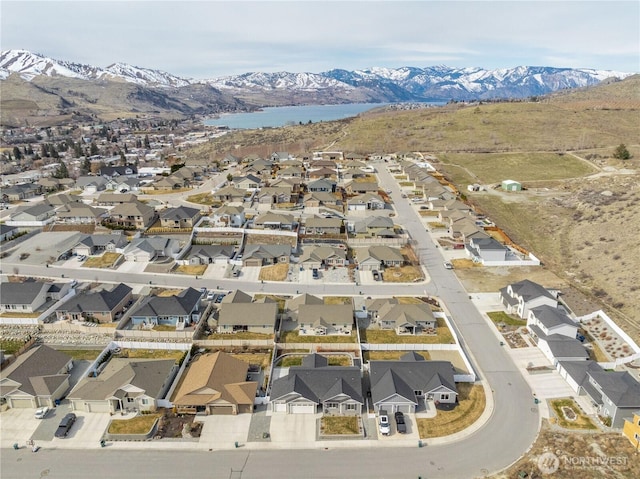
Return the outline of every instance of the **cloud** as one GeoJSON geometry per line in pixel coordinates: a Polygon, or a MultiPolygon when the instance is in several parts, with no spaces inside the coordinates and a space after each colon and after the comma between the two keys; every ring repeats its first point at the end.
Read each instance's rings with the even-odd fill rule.
{"type": "Polygon", "coordinates": [[[107,1],[41,2],[2,0],[1,48],[24,48],[56,58],[102,66],[118,61],[164,70],[181,76],[202,78],[243,73],[249,71],[323,71],[334,68],[354,69],[375,66],[426,66],[443,63],[452,66],[510,67],[523,64],[543,65],[550,61],[556,66],[579,65],[592,68],[639,71],[639,28],[640,4],[633,2],[514,1],[510,2],[459,1],[287,1],[283,2],[261,1],[138,1],[116,2],[107,1]]]}

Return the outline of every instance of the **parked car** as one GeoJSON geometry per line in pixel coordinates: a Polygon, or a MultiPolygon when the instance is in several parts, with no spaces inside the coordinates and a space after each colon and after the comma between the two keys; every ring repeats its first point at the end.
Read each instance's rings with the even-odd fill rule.
{"type": "Polygon", "coordinates": [[[396,425],[397,432],[403,434],[407,432],[407,429],[403,413],[399,411],[398,411],[394,414],[396,425]]]}
{"type": "Polygon", "coordinates": [[[382,435],[388,436],[390,433],[390,424],[387,415],[381,415],[379,418],[379,430],[382,435]]]}
{"type": "Polygon", "coordinates": [[[319,270],[317,268],[313,268],[312,273],[313,279],[319,279],[319,270]]]}
{"type": "Polygon", "coordinates": [[[444,262],[444,267],[447,269],[453,269],[453,264],[450,262],[444,262]]]}
{"type": "Polygon", "coordinates": [[[64,416],[59,425],[55,433],[55,437],[59,438],[63,438],[67,436],[71,428],[76,420],[76,415],[73,413],[69,413],[64,416]]]}
{"type": "Polygon", "coordinates": [[[44,419],[48,413],[49,411],[49,407],[45,406],[38,408],[35,413],[35,418],[38,419],[44,419]]]}
{"type": "Polygon", "coordinates": [[[373,270],[372,272],[373,278],[375,281],[380,281],[381,277],[380,278],[380,274],[377,270],[373,270]]]}

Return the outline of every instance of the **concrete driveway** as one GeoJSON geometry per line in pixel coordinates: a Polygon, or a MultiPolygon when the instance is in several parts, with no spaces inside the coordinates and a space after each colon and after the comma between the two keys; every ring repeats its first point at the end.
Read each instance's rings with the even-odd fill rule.
{"type": "MultiPolygon", "coordinates": [[[[34,418],[35,409],[29,408],[8,409],[0,414],[0,448],[12,448],[14,443],[18,443],[20,447],[26,447],[26,443],[40,424],[40,420],[34,418]]],[[[49,415],[53,414],[50,411],[49,415]]]]}
{"type": "Polygon", "coordinates": [[[271,418],[271,427],[270,431],[272,443],[290,443],[299,447],[309,447],[310,443],[315,443],[316,439],[317,419],[321,417],[321,414],[294,414],[274,413],[271,418]]]}
{"type": "MultiPolygon", "coordinates": [[[[384,436],[378,432],[380,428],[376,427],[376,431],[378,439],[382,443],[390,443],[389,445],[395,444],[400,445],[399,442],[408,442],[417,444],[420,439],[415,416],[412,414],[404,414],[405,421],[407,428],[407,432],[403,434],[398,433],[393,415],[388,416],[391,428],[391,432],[389,436],[384,436]]],[[[378,419],[376,416],[376,426],[378,423],[378,419]]]]}
{"type": "Polygon", "coordinates": [[[201,447],[203,446],[216,449],[223,448],[235,448],[235,442],[242,444],[246,443],[248,436],[251,419],[252,414],[241,414],[237,415],[214,415],[198,417],[198,420],[203,422],[203,427],[199,443],[201,447]]]}

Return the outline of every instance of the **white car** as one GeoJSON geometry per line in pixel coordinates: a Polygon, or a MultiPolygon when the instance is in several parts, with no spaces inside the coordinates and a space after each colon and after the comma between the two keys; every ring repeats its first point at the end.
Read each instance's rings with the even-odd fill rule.
{"type": "Polygon", "coordinates": [[[390,434],[390,424],[388,418],[389,417],[385,415],[381,415],[379,418],[379,430],[381,434],[386,436],[390,434]]]}
{"type": "Polygon", "coordinates": [[[44,419],[48,413],[49,411],[49,407],[45,406],[37,409],[35,413],[35,418],[38,419],[44,419]]]}
{"type": "Polygon", "coordinates": [[[444,262],[444,267],[447,269],[454,269],[453,264],[450,262],[444,262]]]}

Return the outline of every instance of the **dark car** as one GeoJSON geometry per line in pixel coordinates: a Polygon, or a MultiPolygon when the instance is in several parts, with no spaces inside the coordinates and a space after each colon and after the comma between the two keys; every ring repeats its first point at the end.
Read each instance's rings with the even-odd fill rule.
{"type": "Polygon", "coordinates": [[[59,425],[55,433],[55,437],[62,438],[66,437],[76,420],[76,415],[73,413],[69,413],[64,416],[59,425]]]}
{"type": "Polygon", "coordinates": [[[318,279],[319,277],[319,270],[317,268],[313,268],[312,271],[312,275],[313,279],[318,279]]]}
{"type": "Polygon", "coordinates": [[[380,279],[380,274],[377,270],[373,270],[372,272],[373,278],[375,281],[379,281],[381,278],[380,279]]]}
{"type": "Polygon", "coordinates": [[[394,414],[395,419],[397,432],[403,434],[407,432],[406,423],[405,424],[404,414],[399,411],[394,414]]]}

